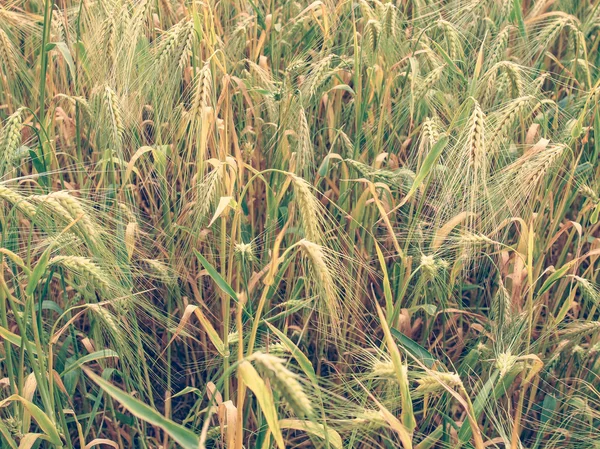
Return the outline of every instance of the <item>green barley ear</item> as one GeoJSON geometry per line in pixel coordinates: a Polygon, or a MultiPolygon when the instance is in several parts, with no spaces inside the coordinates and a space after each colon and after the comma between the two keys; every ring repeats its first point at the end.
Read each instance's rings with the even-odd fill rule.
{"type": "Polygon", "coordinates": [[[248,263],[256,260],[255,255],[255,251],[254,246],[252,242],[248,243],[240,242],[235,244],[234,248],[234,252],[237,258],[243,263],[248,263]]]}
{"type": "Polygon", "coordinates": [[[45,195],[34,195],[29,197],[30,201],[38,206],[43,215],[44,219],[53,221],[63,226],[70,226],[75,223],[73,230],[77,232],[80,238],[84,239],[90,248],[100,250],[103,246],[101,239],[102,234],[98,225],[92,217],[89,208],[85,207],[80,200],[65,191],[60,191],[45,195]]]}
{"type": "Polygon", "coordinates": [[[197,186],[197,206],[194,210],[195,219],[199,221],[207,219],[212,206],[213,206],[218,197],[220,186],[225,176],[226,164],[222,162],[218,162],[215,167],[211,170],[197,186]]]}
{"type": "Polygon", "coordinates": [[[475,102],[474,108],[469,123],[467,142],[467,147],[469,155],[469,163],[475,172],[487,172],[487,159],[485,145],[485,116],[479,104],[475,102]]]}
{"type": "Polygon", "coordinates": [[[174,285],[177,279],[177,276],[173,269],[172,269],[165,263],[159,260],[153,259],[147,259],[145,258],[140,260],[144,267],[143,269],[144,274],[150,277],[150,278],[154,278],[166,284],[170,285],[174,285]]]}
{"type": "Polygon", "coordinates": [[[303,107],[299,104],[297,125],[298,127],[296,134],[297,134],[297,147],[295,163],[296,163],[296,173],[300,175],[307,175],[312,167],[314,166],[314,152],[310,129],[305,111],[303,107]]]}
{"type": "Polygon", "coordinates": [[[415,173],[406,168],[396,170],[376,169],[360,162],[349,159],[344,159],[344,162],[358,171],[363,176],[377,182],[383,183],[393,188],[398,189],[404,192],[408,191],[415,177],[415,173]]]}
{"type": "Polygon", "coordinates": [[[59,42],[63,42],[68,45],[69,39],[68,31],[66,26],[65,19],[60,9],[55,9],[52,11],[53,17],[52,22],[52,26],[55,30],[56,36],[59,42]]]}
{"type": "Polygon", "coordinates": [[[505,327],[510,326],[512,317],[511,312],[512,308],[510,294],[499,277],[498,282],[498,288],[492,299],[490,318],[492,321],[494,327],[501,333],[505,327]]]}
{"type": "Polygon", "coordinates": [[[532,106],[535,100],[535,97],[528,95],[511,100],[499,114],[495,124],[493,133],[494,137],[492,144],[491,152],[497,151],[503,142],[509,135],[514,126],[515,122],[519,119],[522,120],[531,112],[532,106]]]}
{"type": "Polygon", "coordinates": [[[311,98],[316,95],[319,90],[327,81],[332,75],[331,65],[336,55],[329,55],[316,63],[312,68],[303,86],[303,91],[308,98],[311,98]]]}
{"type": "Polygon", "coordinates": [[[74,275],[74,278],[78,280],[76,285],[90,287],[94,290],[101,293],[108,292],[110,289],[110,284],[106,275],[93,261],[88,258],[77,256],[57,256],[51,259],[50,258],[49,266],[61,266],[74,275]],[[81,280],[85,281],[83,285],[80,284],[81,280]]]}
{"type": "Polygon", "coordinates": [[[427,94],[430,89],[439,81],[444,71],[447,70],[445,65],[443,64],[430,71],[425,78],[418,82],[417,86],[414,92],[414,96],[416,99],[420,99],[427,94]]]}
{"type": "Polygon", "coordinates": [[[577,322],[571,323],[563,329],[561,330],[560,335],[565,338],[569,339],[571,341],[577,341],[581,340],[584,336],[591,336],[596,334],[600,332],[600,321],[591,321],[587,322],[577,322]]]}
{"type": "Polygon", "coordinates": [[[439,29],[443,31],[446,39],[449,57],[453,60],[456,60],[462,51],[462,47],[460,41],[460,37],[458,32],[453,24],[445,20],[439,19],[437,23],[439,29]]]}
{"type": "Polygon", "coordinates": [[[417,148],[417,155],[418,164],[420,165],[427,152],[429,152],[431,149],[439,139],[440,135],[440,130],[437,121],[430,117],[427,117],[423,122],[419,139],[419,144],[417,148]]]}
{"type": "Polygon", "coordinates": [[[149,0],[140,0],[137,4],[132,14],[129,22],[128,33],[129,37],[133,39],[137,39],[137,35],[143,28],[143,26],[148,19],[149,14],[152,8],[152,2],[149,0]]]}
{"type": "Polygon", "coordinates": [[[544,9],[548,7],[550,3],[550,0],[536,0],[533,4],[530,10],[529,9],[528,17],[534,18],[541,14],[544,10],[544,9]]]}
{"type": "Polygon", "coordinates": [[[267,353],[256,352],[248,359],[254,362],[260,372],[268,378],[276,391],[284,398],[296,415],[300,418],[310,418],[313,414],[313,409],[312,404],[299,381],[298,380],[299,376],[285,367],[285,360],[267,353]]]}
{"type": "Polygon", "coordinates": [[[181,29],[185,26],[184,22],[180,22],[167,30],[158,45],[157,61],[159,70],[164,69],[169,61],[172,57],[180,44],[181,34],[181,29]]]}
{"type": "Polygon", "coordinates": [[[15,207],[27,217],[27,218],[32,219],[34,218],[37,212],[37,208],[27,199],[14,190],[5,185],[0,184],[0,199],[9,204],[13,207],[15,207]]]}
{"type": "Polygon", "coordinates": [[[372,374],[375,378],[389,380],[397,382],[396,370],[391,359],[387,360],[375,360],[372,364],[371,369],[372,374]]]}
{"type": "Polygon", "coordinates": [[[440,271],[448,268],[448,263],[442,259],[434,255],[422,255],[420,260],[419,269],[425,281],[430,282],[434,281],[439,275],[440,271]]]}
{"type": "Polygon", "coordinates": [[[362,17],[363,17],[368,20],[373,19],[376,17],[375,12],[367,0],[359,0],[359,5],[362,17]]]}
{"type": "Polygon", "coordinates": [[[192,111],[193,114],[198,117],[202,117],[206,109],[212,105],[211,99],[212,93],[212,76],[209,63],[205,63],[203,67],[198,72],[195,82],[192,111]]]}
{"type": "Polygon", "coordinates": [[[539,150],[528,152],[513,162],[494,174],[490,182],[490,198],[496,209],[501,208],[512,216],[520,216],[525,213],[529,213],[534,206],[535,199],[546,179],[561,166],[560,162],[565,160],[568,153],[568,147],[561,145],[549,145],[547,140],[542,139],[538,144],[539,150]]]}
{"type": "Polygon", "coordinates": [[[498,68],[506,74],[510,83],[511,88],[513,96],[516,97],[523,95],[524,91],[524,83],[522,75],[522,69],[516,64],[512,62],[508,61],[503,61],[498,64],[498,68]]]}
{"type": "Polygon", "coordinates": [[[579,186],[579,191],[582,196],[588,199],[593,203],[591,204],[596,204],[600,203],[600,198],[596,192],[589,186],[585,184],[583,184],[579,186]]]}
{"type": "Polygon", "coordinates": [[[108,61],[112,64],[114,64],[116,57],[117,26],[116,17],[116,10],[113,10],[104,21],[102,25],[102,29],[101,33],[102,43],[104,55],[108,61]]]}
{"type": "Polygon", "coordinates": [[[512,354],[510,350],[497,354],[495,358],[495,366],[499,371],[502,378],[514,368],[518,361],[518,357],[512,354]]]}
{"type": "Polygon", "coordinates": [[[384,5],[383,16],[383,31],[386,36],[390,36],[395,37],[396,35],[397,17],[398,13],[397,8],[393,3],[389,2],[384,5]]]}
{"type": "Polygon", "coordinates": [[[552,17],[545,25],[539,33],[537,37],[538,46],[540,50],[544,50],[550,46],[555,40],[564,28],[577,30],[576,20],[578,20],[572,16],[566,15],[558,15],[552,17]]]}
{"type": "Polygon", "coordinates": [[[79,237],[71,233],[66,233],[55,236],[50,236],[42,241],[39,248],[46,248],[50,246],[58,253],[66,255],[73,255],[80,254],[85,248],[84,241],[79,237]]]}
{"type": "Polygon", "coordinates": [[[0,27],[0,60],[2,63],[2,67],[8,77],[12,79],[16,79],[17,73],[16,51],[11,41],[5,31],[0,27]]]}
{"type": "Polygon", "coordinates": [[[378,20],[372,19],[365,24],[363,41],[366,43],[365,47],[369,50],[371,54],[375,54],[377,50],[379,44],[381,33],[381,24],[378,20]]]}
{"type": "Polygon", "coordinates": [[[106,122],[109,128],[110,144],[111,148],[118,151],[122,151],[123,142],[125,131],[125,127],[123,114],[119,98],[114,90],[108,86],[104,86],[102,94],[102,117],[106,122]]]}
{"type": "Polygon", "coordinates": [[[193,21],[190,21],[182,28],[181,33],[182,36],[181,41],[182,42],[179,49],[179,57],[177,63],[177,65],[180,70],[184,70],[189,64],[190,59],[190,55],[196,34],[194,28],[193,21]]]}
{"type": "Polygon", "coordinates": [[[486,62],[485,60],[486,67],[491,67],[497,63],[504,58],[505,53],[508,47],[511,33],[514,32],[515,28],[513,25],[507,25],[501,30],[493,41],[490,49],[486,57],[486,62]]]}
{"type": "Polygon", "coordinates": [[[459,375],[454,373],[430,371],[426,374],[418,379],[418,386],[416,391],[426,394],[443,393],[446,387],[453,389],[462,387],[463,385],[459,375]]]}
{"type": "Polygon", "coordinates": [[[557,146],[552,146],[541,152],[535,155],[523,165],[522,171],[526,184],[533,188],[539,185],[540,181],[559,160],[565,153],[566,146],[561,145],[555,145],[557,146]]]}
{"type": "MultiPolygon", "coordinates": [[[[580,290],[581,294],[583,298],[589,301],[594,305],[600,306],[600,289],[597,284],[595,284],[587,279],[579,276],[573,276],[580,290]]],[[[599,199],[595,201],[600,201],[599,199]]]]}
{"type": "Polygon", "coordinates": [[[24,108],[20,108],[11,115],[8,118],[0,136],[0,177],[4,176],[12,168],[12,164],[16,157],[18,148],[21,144],[21,131],[23,124],[23,116],[24,108]]]}
{"type": "Polygon", "coordinates": [[[292,179],[292,183],[294,196],[298,208],[299,216],[305,236],[309,241],[317,243],[321,242],[323,238],[323,230],[322,226],[324,213],[322,205],[313,194],[310,184],[301,177],[294,175],[290,175],[292,179]]]}
{"type": "MultiPolygon", "coordinates": [[[[309,285],[315,293],[319,295],[319,319],[324,323],[329,322],[335,330],[339,325],[341,317],[342,305],[342,291],[336,280],[343,282],[343,276],[340,280],[341,273],[337,272],[339,266],[335,259],[335,255],[325,247],[305,239],[298,243],[308,274],[309,285]]],[[[352,308],[351,292],[345,292],[346,296],[345,307],[352,308]]]]}
{"type": "Polygon", "coordinates": [[[48,198],[52,200],[56,200],[61,206],[65,208],[74,220],[79,220],[85,233],[93,240],[97,238],[99,234],[97,227],[90,216],[89,212],[84,208],[79,200],[65,191],[58,192],[54,192],[48,195],[48,198]]]}

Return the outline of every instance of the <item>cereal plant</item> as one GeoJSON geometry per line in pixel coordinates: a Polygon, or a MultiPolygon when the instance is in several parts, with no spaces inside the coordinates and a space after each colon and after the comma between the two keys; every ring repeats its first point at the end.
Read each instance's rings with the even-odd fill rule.
{"type": "Polygon", "coordinates": [[[76,448],[157,449],[247,448],[600,449],[600,0],[0,0],[0,447],[14,449],[76,448]]]}

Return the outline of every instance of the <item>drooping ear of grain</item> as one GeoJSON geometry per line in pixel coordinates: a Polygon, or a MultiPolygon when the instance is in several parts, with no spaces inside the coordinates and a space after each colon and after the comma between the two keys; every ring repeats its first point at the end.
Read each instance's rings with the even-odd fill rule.
{"type": "Polygon", "coordinates": [[[437,372],[432,371],[418,380],[419,385],[416,390],[426,394],[437,393],[445,391],[444,387],[453,388],[461,387],[463,385],[459,376],[455,373],[437,372]]]}
{"type": "Polygon", "coordinates": [[[21,143],[21,131],[23,124],[23,107],[12,113],[9,117],[0,135],[0,148],[2,152],[0,155],[0,176],[2,176],[12,168],[12,163],[17,155],[17,151],[21,143]]]}
{"type": "Polygon", "coordinates": [[[469,123],[469,127],[467,141],[467,145],[469,157],[469,163],[477,173],[487,172],[487,161],[485,135],[485,116],[479,104],[476,103],[473,110],[469,123]]]}
{"type": "Polygon", "coordinates": [[[0,61],[2,61],[2,65],[4,70],[6,71],[6,75],[14,79],[17,73],[17,67],[14,47],[8,36],[4,30],[0,27],[0,61]]]}
{"type": "Polygon", "coordinates": [[[25,214],[29,219],[33,218],[36,214],[37,208],[22,196],[18,193],[6,186],[0,184],[0,197],[5,201],[11,205],[15,207],[25,214]]]}
{"type": "Polygon", "coordinates": [[[316,289],[320,297],[321,312],[336,326],[340,318],[341,308],[339,290],[335,280],[335,274],[332,270],[332,264],[322,246],[305,239],[302,239],[299,244],[303,254],[307,261],[310,274],[315,284],[316,289]]]}
{"type": "Polygon", "coordinates": [[[600,119],[598,103],[600,7],[597,0],[375,0],[333,1],[13,0],[0,2],[0,387],[0,448],[129,446],[241,449],[247,447],[416,448],[493,446],[580,449],[597,441],[598,395],[593,383],[599,370],[598,224],[600,213],[600,119]]]}
{"type": "Polygon", "coordinates": [[[316,244],[322,241],[323,234],[321,226],[322,216],[322,206],[314,195],[310,186],[304,179],[298,176],[291,175],[292,179],[294,194],[298,209],[300,221],[301,221],[305,236],[307,240],[316,244]]]}
{"type": "Polygon", "coordinates": [[[251,356],[251,360],[258,366],[259,371],[265,375],[271,382],[275,390],[279,392],[295,413],[300,418],[306,418],[313,416],[313,410],[311,402],[298,380],[298,375],[286,368],[284,364],[285,360],[270,354],[260,352],[256,352],[251,356]]]}
{"type": "Polygon", "coordinates": [[[119,103],[119,99],[114,90],[107,86],[105,86],[104,93],[104,109],[105,117],[108,121],[110,128],[109,128],[112,141],[111,142],[115,150],[119,150],[123,143],[123,139],[125,131],[125,127],[121,107],[119,103]]]}
{"type": "Polygon", "coordinates": [[[210,69],[210,66],[207,62],[198,72],[195,82],[195,87],[193,101],[192,112],[197,116],[201,117],[206,108],[211,106],[212,84],[212,77],[210,69]]]}
{"type": "Polygon", "coordinates": [[[75,275],[80,276],[88,282],[95,288],[101,291],[107,291],[109,288],[109,284],[105,274],[103,272],[95,263],[88,258],[77,256],[57,256],[51,259],[50,258],[49,266],[55,265],[64,267],[75,275]]]}

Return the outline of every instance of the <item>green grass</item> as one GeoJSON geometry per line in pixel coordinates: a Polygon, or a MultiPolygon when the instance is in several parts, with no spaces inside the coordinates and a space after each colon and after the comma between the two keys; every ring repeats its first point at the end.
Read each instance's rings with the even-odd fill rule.
{"type": "Polygon", "coordinates": [[[0,5],[0,448],[294,448],[597,448],[600,423],[600,289],[598,284],[600,191],[600,2],[596,0],[539,0],[269,1],[9,0],[0,5]]]}

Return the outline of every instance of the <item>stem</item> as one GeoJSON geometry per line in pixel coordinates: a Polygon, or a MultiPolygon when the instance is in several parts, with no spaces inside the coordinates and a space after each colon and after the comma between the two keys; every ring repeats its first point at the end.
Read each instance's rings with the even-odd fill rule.
{"type": "Polygon", "coordinates": [[[50,29],[51,25],[53,0],[46,0],[45,3],[43,28],[41,54],[40,80],[39,91],[39,119],[42,127],[45,127],[45,106],[46,84],[46,76],[48,61],[48,54],[46,48],[50,38],[50,29]]]}

